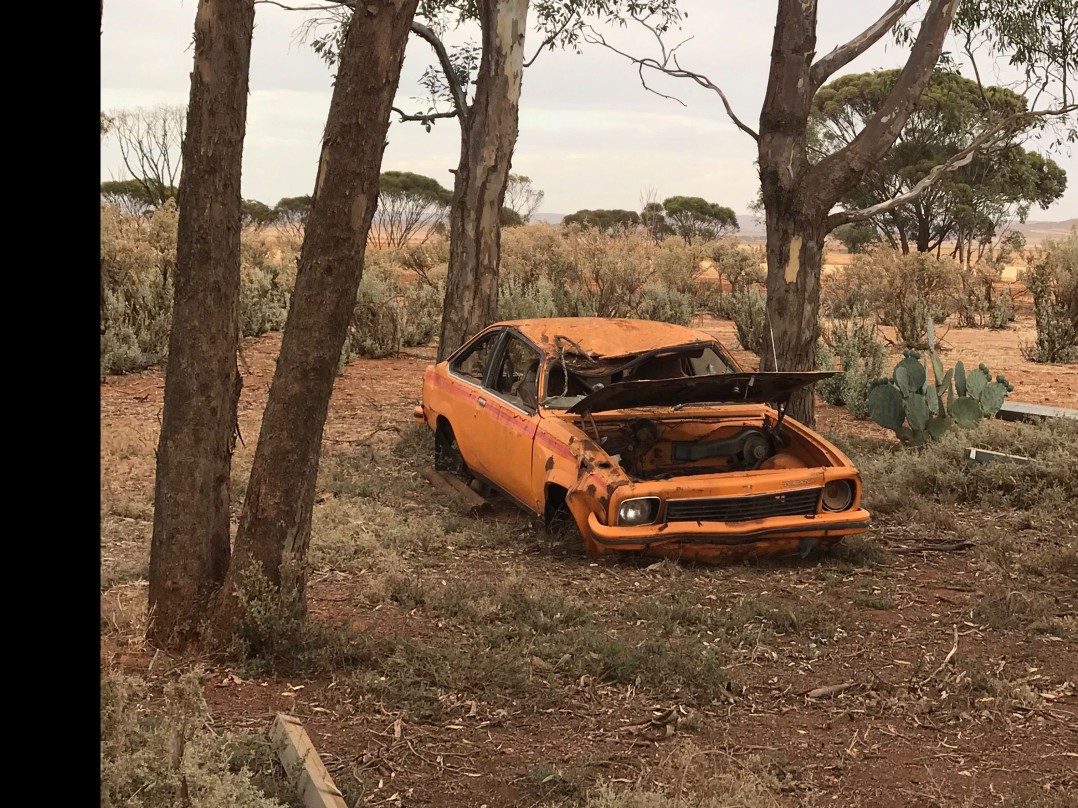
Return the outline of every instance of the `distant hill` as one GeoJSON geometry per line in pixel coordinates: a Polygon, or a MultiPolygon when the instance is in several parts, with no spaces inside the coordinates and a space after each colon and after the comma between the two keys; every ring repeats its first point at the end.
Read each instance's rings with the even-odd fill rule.
{"type": "Polygon", "coordinates": [[[532,215],[531,221],[538,222],[542,222],[554,224],[560,224],[566,214],[554,213],[537,213],[532,215]]]}
{"type": "Polygon", "coordinates": [[[1028,221],[1024,224],[1018,224],[1013,227],[1025,236],[1028,244],[1033,245],[1041,243],[1047,240],[1053,240],[1065,238],[1078,226],[1078,217],[1056,222],[1028,221]]]}

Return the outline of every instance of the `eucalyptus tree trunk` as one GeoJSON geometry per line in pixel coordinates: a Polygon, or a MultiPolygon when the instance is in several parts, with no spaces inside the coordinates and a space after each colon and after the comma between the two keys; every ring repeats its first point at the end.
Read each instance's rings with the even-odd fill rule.
{"type": "Polygon", "coordinates": [[[225,576],[230,556],[229,482],[240,382],[236,361],[240,275],[241,166],[248,97],[248,79],[254,15],[254,0],[200,0],[195,18],[194,57],[180,188],[177,259],[174,277],[174,301],[156,471],[155,502],[149,573],[149,638],[159,644],[180,646],[193,637],[209,597],[225,576]]]}
{"type": "MultiPolygon", "coordinates": [[[[880,21],[850,41],[815,61],[817,0],[779,0],[767,91],[762,109],[758,137],[760,178],[767,225],[767,322],[774,336],[774,349],[763,351],[762,366],[765,370],[800,371],[815,369],[815,347],[819,332],[819,301],[824,239],[834,227],[850,219],[830,212],[844,195],[854,188],[894,143],[928,83],[958,4],[958,0],[931,0],[906,63],[882,107],[848,146],[812,165],[807,158],[807,127],[813,96],[826,79],[878,40],[891,26],[912,3],[897,0],[880,21]]],[[[808,389],[792,396],[788,415],[811,426],[815,423],[814,393],[808,389]]]]}
{"type": "Polygon", "coordinates": [[[254,567],[287,599],[304,605],[305,569],[323,431],[336,372],[362,275],[365,246],[378,196],[380,170],[393,98],[398,84],[407,38],[418,0],[389,0],[356,5],[341,51],[296,281],[274,376],[265,409],[231,564],[214,616],[218,637],[230,634],[239,609],[235,594],[247,569],[254,567]]]}
{"type": "Polygon", "coordinates": [[[529,0],[477,0],[482,32],[482,56],[476,79],[476,93],[466,115],[461,117],[462,135],[461,154],[455,178],[454,200],[450,216],[450,255],[438,358],[444,359],[472,335],[497,319],[501,229],[500,220],[512,155],[518,135],[518,114],[523,75],[524,45],[529,0]]]}

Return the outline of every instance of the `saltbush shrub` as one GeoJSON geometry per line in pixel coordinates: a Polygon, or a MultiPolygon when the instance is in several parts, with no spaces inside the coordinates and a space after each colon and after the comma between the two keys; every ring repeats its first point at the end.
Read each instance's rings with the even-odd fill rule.
{"type": "Polygon", "coordinates": [[[843,373],[819,383],[816,388],[817,393],[828,403],[846,407],[852,416],[859,419],[868,419],[867,397],[870,383],[882,375],[887,352],[886,345],[878,338],[874,322],[864,308],[853,310],[849,319],[831,319],[821,327],[821,339],[817,349],[817,366],[822,370],[840,369],[843,373]],[[839,363],[834,362],[837,354],[839,363]]]}
{"type": "Polygon", "coordinates": [[[1033,295],[1037,337],[1035,344],[1023,349],[1027,359],[1038,362],[1065,363],[1078,361],[1078,231],[1064,240],[1048,244],[1045,250],[1029,257],[1029,268],[1019,276],[1033,295]]]}
{"type": "Polygon", "coordinates": [[[408,279],[392,268],[376,265],[365,271],[358,291],[356,304],[343,348],[341,362],[342,366],[357,357],[382,358],[396,355],[405,347],[426,345],[434,339],[439,329],[444,293],[444,279],[440,276],[433,276],[429,282],[408,279]]]}
{"type": "Polygon", "coordinates": [[[101,374],[131,372],[159,362],[167,353],[172,311],[172,273],[175,268],[177,213],[174,201],[170,200],[150,217],[123,215],[115,205],[102,205],[100,222],[101,318],[101,374]]]}
{"type": "Polygon", "coordinates": [[[857,255],[846,271],[846,282],[860,290],[881,324],[893,326],[899,343],[908,348],[927,348],[926,330],[928,319],[940,324],[954,311],[961,286],[960,270],[956,262],[948,258],[939,258],[927,253],[913,253],[905,255],[890,249],[881,248],[864,255],[857,255]]]}
{"type": "Polygon", "coordinates": [[[753,287],[724,295],[723,304],[726,316],[734,322],[737,339],[742,348],[752,352],[758,356],[762,356],[764,351],[770,349],[770,333],[767,322],[765,293],[753,287]]]}
{"type": "Polygon", "coordinates": [[[184,805],[193,808],[215,808],[228,805],[237,808],[283,808],[283,803],[265,793],[267,789],[276,795],[290,791],[268,739],[243,736],[211,729],[208,710],[202,694],[201,671],[195,668],[165,686],[163,704],[152,713],[144,707],[149,691],[143,680],[114,674],[103,675],[101,682],[101,747],[100,770],[101,804],[104,808],[154,808],[171,805],[184,805]]]}
{"type": "MultiPolygon", "coordinates": [[[[101,205],[101,311],[100,358],[102,375],[137,371],[161,362],[167,355],[173,300],[173,284],[176,259],[178,212],[172,199],[148,216],[125,215],[114,205],[101,205]]],[[[298,237],[279,231],[248,228],[241,233],[240,331],[243,336],[254,336],[283,327],[295,278],[296,260],[300,246],[298,237]]]]}

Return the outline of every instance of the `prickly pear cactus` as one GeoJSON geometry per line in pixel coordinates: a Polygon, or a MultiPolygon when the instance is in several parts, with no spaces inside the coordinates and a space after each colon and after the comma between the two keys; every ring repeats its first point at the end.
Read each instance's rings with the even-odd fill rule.
{"type": "Polygon", "coordinates": [[[982,363],[974,370],[967,373],[962,362],[958,361],[953,369],[945,370],[936,352],[932,334],[929,328],[929,354],[932,372],[931,384],[928,378],[928,362],[922,362],[920,355],[912,351],[905,352],[893,371],[891,379],[879,379],[870,386],[868,404],[870,417],[878,424],[893,431],[905,444],[918,447],[943,437],[954,424],[967,429],[977,427],[984,418],[993,417],[1002,407],[1005,396],[1014,389],[1001,374],[993,380],[988,367],[982,363]]]}

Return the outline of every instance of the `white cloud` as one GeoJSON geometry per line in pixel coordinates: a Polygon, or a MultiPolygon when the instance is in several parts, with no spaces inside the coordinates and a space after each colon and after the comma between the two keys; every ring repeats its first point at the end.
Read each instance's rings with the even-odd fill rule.
{"type": "MultiPolygon", "coordinates": [[[[563,213],[586,207],[637,207],[640,190],[650,185],[663,194],[697,194],[742,211],[756,192],[755,145],[728,122],[715,95],[688,82],[659,77],[654,86],[685,101],[686,107],[644,91],[634,68],[620,56],[591,45],[583,53],[545,52],[525,74],[519,140],[513,160],[514,171],[528,174],[546,193],[543,210],[563,213]]],[[[244,195],[268,201],[310,192],[331,89],[330,70],[295,36],[302,17],[261,4],[257,8],[250,83],[249,116],[243,175],[244,195]]],[[[196,0],[109,0],[104,9],[102,44],[102,104],[104,108],[186,102],[192,55],[190,49],[196,0]]],[[[694,37],[680,49],[683,64],[721,83],[735,109],[751,126],[756,124],[767,77],[774,24],[774,2],[715,3],[704,0],[681,0],[688,17],[685,30],[694,37]]],[[[428,134],[418,125],[392,124],[383,167],[429,174],[449,187],[459,154],[459,131],[454,120],[443,120],[428,134]]],[[[822,54],[864,28],[879,12],[880,4],[853,0],[833,0],[821,4],[817,51],[822,54]]],[[[415,82],[431,60],[430,48],[414,40],[408,50],[397,104],[409,109],[420,92],[415,82]]],[[[849,66],[850,71],[899,66],[903,50],[882,42],[849,66]]],[[[634,53],[653,52],[649,34],[630,28],[602,28],[611,41],[634,53]]],[[[1078,180],[1072,178],[1070,192],[1049,211],[1035,211],[1034,218],[1059,219],[1078,216],[1078,180]]],[[[101,177],[112,177],[120,163],[113,144],[102,144],[101,177]]],[[[1078,155],[1062,151],[1051,156],[1078,178],[1078,155]]],[[[477,39],[473,30],[458,35],[456,39],[477,39]]]]}

